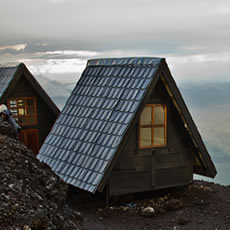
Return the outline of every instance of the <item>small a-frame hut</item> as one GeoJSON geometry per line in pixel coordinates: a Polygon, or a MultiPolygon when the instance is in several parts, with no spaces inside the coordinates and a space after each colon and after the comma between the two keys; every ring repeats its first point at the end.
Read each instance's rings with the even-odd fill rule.
{"type": "Polygon", "coordinates": [[[165,60],[161,58],[114,58],[112,59],[105,59],[89,60],[87,66],[57,120],[41,149],[38,155],[39,160],[48,164],[56,174],[60,176],[65,182],[82,189],[93,193],[97,191],[101,192],[107,185],[110,195],[116,195],[184,185],[191,183],[194,173],[215,178],[216,170],[208,152],[170,72],[165,60]]]}
{"type": "Polygon", "coordinates": [[[14,64],[0,64],[0,104],[6,104],[11,112],[14,119],[18,122],[22,129],[19,135],[19,139],[30,149],[36,154],[37,154],[40,148],[51,129],[54,123],[60,112],[58,108],[23,63],[19,64],[18,63],[14,64]]]}

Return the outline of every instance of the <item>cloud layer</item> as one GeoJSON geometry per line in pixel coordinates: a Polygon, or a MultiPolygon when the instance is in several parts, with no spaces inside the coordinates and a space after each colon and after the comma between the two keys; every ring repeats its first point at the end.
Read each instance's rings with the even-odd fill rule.
{"type": "Polygon", "coordinates": [[[185,46],[201,47],[206,50],[212,51],[218,49],[224,50],[227,45],[230,38],[229,24],[230,22],[230,4],[228,0],[190,1],[185,1],[179,0],[171,1],[167,0],[159,1],[145,0],[141,1],[137,0],[120,0],[114,1],[100,0],[96,1],[88,0],[81,0],[77,1],[71,0],[43,0],[33,3],[28,0],[23,0],[13,3],[12,0],[3,2],[0,9],[1,17],[0,25],[1,31],[1,40],[5,43],[10,42],[14,43],[19,41],[55,43],[64,44],[68,44],[69,49],[99,50],[104,49],[133,49],[137,48],[161,52],[174,52],[185,46]]]}
{"type": "Polygon", "coordinates": [[[165,0],[161,1],[149,0],[125,0],[110,1],[104,0],[93,1],[89,0],[42,0],[35,3],[28,0],[17,2],[10,0],[1,4],[0,12],[1,16],[0,27],[1,31],[0,46],[0,62],[13,61],[24,61],[35,74],[42,74],[54,80],[54,74],[57,74],[57,81],[62,81],[60,76],[66,75],[67,82],[76,81],[72,73],[76,73],[78,79],[86,63],[87,59],[95,57],[128,56],[157,56],[166,57],[175,78],[179,81],[186,81],[190,79],[197,81],[220,79],[227,82],[229,76],[230,48],[229,44],[230,36],[230,2],[226,0],[188,1],[177,0],[173,1],[165,0]]]}

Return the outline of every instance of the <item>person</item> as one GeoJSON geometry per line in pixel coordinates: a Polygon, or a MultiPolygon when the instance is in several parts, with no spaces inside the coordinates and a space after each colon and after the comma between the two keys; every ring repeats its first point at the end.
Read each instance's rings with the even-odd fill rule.
{"type": "Polygon", "coordinates": [[[18,135],[21,129],[21,128],[17,123],[12,116],[11,112],[8,109],[6,105],[2,104],[0,106],[0,116],[3,121],[7,121],[11,126],[13,130],[15,136],[18,140],[18,135]]]}

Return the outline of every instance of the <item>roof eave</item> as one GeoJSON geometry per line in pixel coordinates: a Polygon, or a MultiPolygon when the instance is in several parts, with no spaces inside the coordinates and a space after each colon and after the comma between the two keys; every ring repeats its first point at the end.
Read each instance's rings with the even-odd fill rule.
{"type": "Polygon", "coordinates": [[[194,139],[195,140],[198,147],[198,151],[200,151],[201,152],[206,164],[207,168],[205,176],[214,178],[217,173],[216,169],[208,152],[200,134],[194,122],[190,113],[176,84],[175,81],[172,76],[167,64],[166,65],[166,61],[163,67],[163,72],[165,75],[165,79],[168,85],[173,93],[176,100],[183,114],[187,124],[188,124],[194,139]]]}

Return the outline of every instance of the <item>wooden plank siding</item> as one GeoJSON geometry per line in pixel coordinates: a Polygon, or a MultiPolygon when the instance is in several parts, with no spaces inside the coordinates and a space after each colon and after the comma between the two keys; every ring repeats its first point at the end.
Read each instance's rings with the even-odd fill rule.
{"type": "Polygon", "coordinates": [[[163,147],[144,149],[140,149],[138,145],[139,136],[139,121],[137,121],[122,151],[112,172],[109,180],[110,190],[110,195],[116,195],[134,192],[138,192],[189,184],[193,178],[193,146],[182,121],[165,88],[163,82],[159,79],[152,94],[150,96],[147,102],[149,104],[157,104],[159,103],[167,105],[167,146],[163,147]]]}
{"type": "Polygon", "coordinates": [[[110,194],[111,196],[125,194],[139,192],[148,191],[153,190],[152,183],[152,175],[151,171],[144,171],[140,172],[132,171],[112,171],[110,178],[109,188],[110,194]]]}
{"type": "Polygon", "coordinates": [[[173,168],[157,170],[156,171],[155,178],[156,176],[156,184],[155,189],[161,189],[165,188],[181,186],[190,184],[193,178],[193,172],[192,167],[176,167],[178,168],[173,168]]]}
{"type": "MultiPolygon", "coordinates": [[[[39,134],[39,145],[40,147],[43,143],[56,119],[56,115],[51,111],[49,107],[36,91],[27,80],[24,76],[21,76],[17,83],[8,95],[8,99],[10,98],[31,97],[36,97],[37,115],[37,124],[33,125],[26,126],[22,126],[22,130],[37,129],[39,134]]],[[[5,104],[7,104],[7,101],[4,101],[5,104]]]]}

